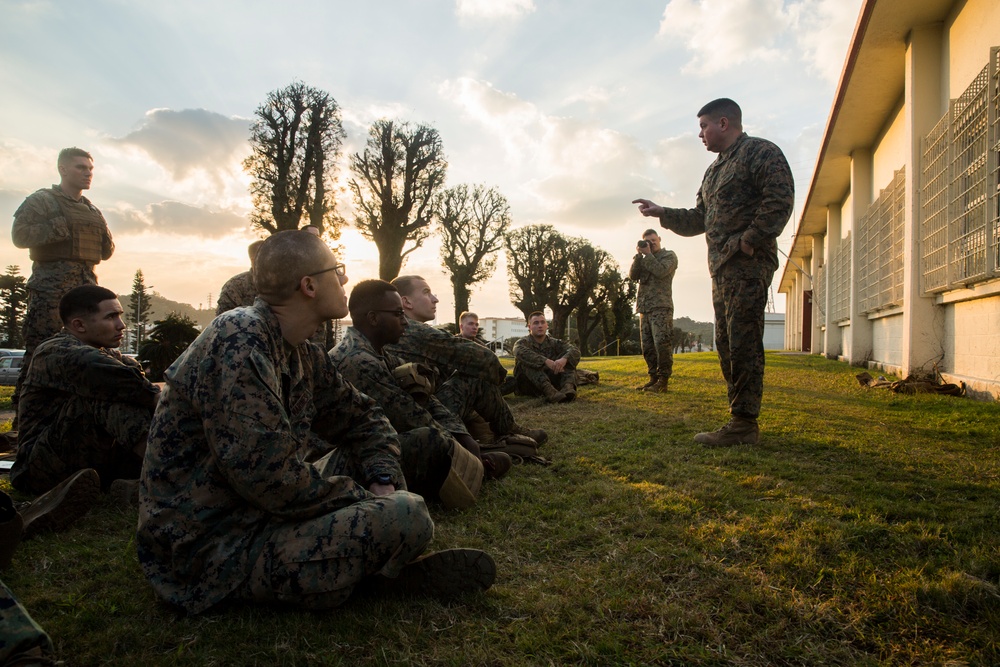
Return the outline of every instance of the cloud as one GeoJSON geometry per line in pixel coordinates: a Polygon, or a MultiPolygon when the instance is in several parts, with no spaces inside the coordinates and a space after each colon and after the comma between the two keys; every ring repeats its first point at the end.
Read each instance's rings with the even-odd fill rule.
{"type": "Polygon", "coordinates": [[[692,53],[692,59],[683,68],[686,73],[713,74],[732,66],[749,60],[772,61],[781,57],[776,42],[794,22],[793,14],[784,8],[782,0],[670,0],[665,8],[658,34],[661,38],[680,38],[692,53]]]}
{"type": "Polygon", "coordinates": [[[204,109],[186,109],[178,111],[167,109],[154,109],[147,112],[139,128],[120,138],[110,139],[111,143],[140,149],[165,169],[177,180],[182,180],[196,170],[202,170],[214,179],[220,180],[231,173],[240,160],[249,153],[248,142],[249,119],[230,117],[204,109]]]}
{"type": "Polygon", "coordinates": [[[533,0],[456,0],[456,14],[462,18],[485,19],[517,18],[523,15],[533,13],[536,9],[533,0]]]}
{"type": "Polygon", "coordinates": [[[679,39],[691,53],[691,60],[683,66],[683,71],[688,74],[711,75],[745,62],[804,62],[824,78],[835,83],[839,77],[854,24],[862,0],[803,0],[786,4],[783,0],[670,0],[665,8],[658,33],[659,38],[679,39]]]}
{"type": "Polygon", "coordinates": [[[205,238],[218,238],[248,228],[249,224],[246,218],[229,210],[216,210],[205,207],[197,207],[175,201],[161,201],[140,209],[122,204],[103,210],[113,233],[136,234],[146,232],[156,232],[169,235],[205,238]]]}

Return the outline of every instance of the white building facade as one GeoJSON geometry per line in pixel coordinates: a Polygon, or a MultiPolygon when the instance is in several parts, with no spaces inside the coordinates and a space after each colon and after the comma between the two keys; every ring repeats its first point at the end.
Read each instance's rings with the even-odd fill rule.
{"type": "Polygon", "coordinates": [[[1000,77],[1000,4],[994,0],[865,0],[827,125],[816,166],[779,288],[786,296],[785,347],[820,354],[906,376],[913,372],[937,370],[949,382],[965,381],[972,396],[1000,398],[1000,77]]]}

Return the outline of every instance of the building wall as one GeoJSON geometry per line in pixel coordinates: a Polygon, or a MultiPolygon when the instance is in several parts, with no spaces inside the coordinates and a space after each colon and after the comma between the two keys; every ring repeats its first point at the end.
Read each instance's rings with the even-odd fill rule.
{"type": "Polygon", "coordinates": [[[901,314],[877,318],[872,322],[873,340],[873,358],[883,367],[887,369],[894,369],[903,366],[903,318],[901,314]]]}
{"type": "Polygon", "coordinates": [[[765,350],[779,350],[786,349],[785,340],[785,314],[781,313],[765,313],[765,326],[763,340],[765,350]]]}
{"type": "Polygon", "coordinates": [[[943,40],[945,73],[944,84],[947,88],[944,111],[947,107],[947,100],[959,97],[985,65],[988,59],[991,47],[1000,44],[1000,4],[993,0],[968,0],[964,2],[957,2],[952,14],[946,21],[943,40]]]}
{"type": "Polygon", "coordinates": [[[880,191],[890,185],[896,171],[903,167],[906,161],[906,149],[908,141],[902,103],[899,104],[895,112],[888,121],[881,136],[877,141],[872,155],[873,163],[872,183],[873,187],[873,196],[878,197],[880,191]]]}
{"type": "Polygon", "coordinates": [[[941,366],[951,374],[967,380],[978,380],[996,383],[1000,380],[1000,295],[951,304],[944,306],[945,325],[944,356],[941,366]]]}

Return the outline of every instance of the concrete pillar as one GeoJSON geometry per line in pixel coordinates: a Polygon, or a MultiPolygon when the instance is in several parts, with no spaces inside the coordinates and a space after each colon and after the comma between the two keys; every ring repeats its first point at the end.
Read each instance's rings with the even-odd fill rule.
{"type": "Polygon", "coordinates": [[[853,365],[862,365],[871,358],[873,351],[873,343],[872,324],[861,310],[857,277],[859,264],[861,238],[859,232],[859,223],[870,207],[873,201],[873,162],[871,149],[867,147],[853,150],[851,154],[851,175],[852,229],[851,238],[852,268],[850,280],[850,357],[848,361],[853,365]]]}
{"type": "Polygon", "coordinates": [[[912,28],[905,53],[904,115],[908,140],[906,144],[904,258],[902,366],[904,376],[920,368],[929,368],[941,357],[944,318],[935,318],[934,298],[923,295],[920,247],[920,181],[921,138],[940,120],[948,101],[942,99],[942,43],[943,29],[941,23],[912,28]]]}
{"type": "MultiPolygon", "coordinates": [[[[832,311],[832,277],[825,274],[825,305],[824,312],[828,314],[824,336],[824,355],[830,359],[835,359],[842,354],[842,329],[829,316],[832,311]]],[[[840,205],[827,206],[827,237],[825,263],[828,267],[830,258],[840,249],[842,238],[842,211],[840,205]]]]}
{"type": "Polygon", "coordinates": [[[823,327],[825,323],[825,317],[826,309],[825,304],[819,303],[817,299],[818,281],[820,270],[825,266],[824,253],[825,237],[821,234],[814,234],[812,238],[813,249],[811,271],[813,277],[810,287],[813,291],[812,310],[812,331],[811,338],[812,342],[811,353],[820,354],[824,353],[823,327]]]}

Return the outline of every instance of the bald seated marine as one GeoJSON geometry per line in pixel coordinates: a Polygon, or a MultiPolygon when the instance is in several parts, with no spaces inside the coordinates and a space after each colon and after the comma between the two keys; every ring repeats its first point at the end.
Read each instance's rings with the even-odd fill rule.
{"type": "Polygon", "coordinates": [[[141,481],[137,548],[141,566],[159,597],[194,614],[230,600],[281,603],[309,609],[330,609],[345,602],[359,583],[373,580],[376,590],[397,590],[443,596],[486,590],[495,579],[495,564],[488,554],[477,550],[455,549],[422,556],[433,535],[433,524],[422,497],[405,490],[398,437],[375,402],[344,381],[322,349],[307,340],[324,320],[347,315],[346,270],[318,237],[300,230],[274,233],[261,246],[252,272],[259,297],[251,308],[239,308],[218,316],[166,372],[166,385],[153,420],[141,481]]]}

